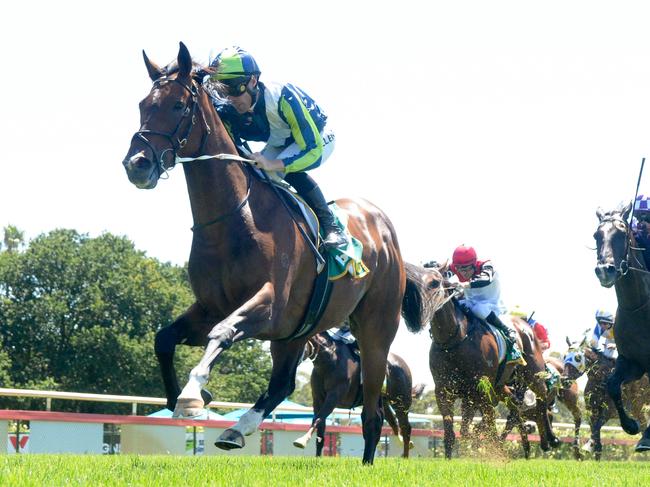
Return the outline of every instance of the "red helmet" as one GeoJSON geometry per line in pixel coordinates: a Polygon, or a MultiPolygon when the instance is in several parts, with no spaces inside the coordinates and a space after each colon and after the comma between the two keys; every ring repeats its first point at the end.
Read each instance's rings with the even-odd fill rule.
{"type": "MultiPolygon", "coordinates": [[[[452,258],[452,263],[450,267],[453,272],[460,278],[457,269],[458,266],[463,266],[472,265],[476,267],[481,267],[477,260],[477,256],[476,252],[473,247],[462,245],[454,250],[452,258]]],[[[465,278],[460,280],[466,280],[465,278]]]]}
{"type": "Polygon", "coordinates": [[[452,265],[455,266],[476,265],[477,261],[477,256],[476,252],[473,247],[461,245],[454,250],[452,260],[452,265]]]}

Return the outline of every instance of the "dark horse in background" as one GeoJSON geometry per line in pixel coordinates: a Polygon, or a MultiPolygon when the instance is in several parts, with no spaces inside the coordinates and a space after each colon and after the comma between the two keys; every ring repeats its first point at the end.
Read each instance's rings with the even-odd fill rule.
{"type": "Polygon", "coordinates": [[[419,330],[429,323],[433,340],[430,351],[430,368],[435,384],[436,400],[443,419],[446,458],[451,458],[455,437],[453,429],[453,406],[456,399],[462,399],[464,417],[472,415],[477,408],[482,412],[481,426],[487,440],[498,446],[494,407],[500,399],[513,411],[521,433],[526,455],[528,455],[526,430],[510,390],[505,384],[517,375],[520,381],[530,387],[537,396],[535,408],[543,450],[559,446],[559,440],[553,435],[547,411],[547,390],[543,377],[545,366],[540,347],[530,327],[522,319],[517,323],[516,328],[523,354],[527,362],[526,367],[514,369],[511,364],[501,368],[499,361],[498,344],[490,331],[474,317],[470,320],[458,304],[453,284],[443,278],[446,269],[424,268],[406,263],[407,285],[404,303],[424,298],[424,320],[405,315],[407,326],[413,331],[419,330]]]}
{"type": "MultiPolygon", "coordinates": [[[[631,435],[639,433],[641,424],[627,414],[622,400],[621,385],[638,380],[650,371],[650,275],[644,262],[643,249],[638,248],[629,224],[629,217],[632,210],[632,203],[628,203],[625,207],[610,211],[596,210],[599,223],[594,236],[597,246],[597,265],[595,271],[601,285],[608,288],[615,287],[618,304],[614,327],[614,337],[618,353],[614,372],[607,381],[607,390],[614,403],[624,430],[631,435]]],[[[650,450],[650,427],[647,427],[636,447],[637,452],[650,450]]]]}
{"type": "MultiPolygon", "coordinates": [[[[360,360],[352,346],[332,338],[327,332],[317,334],[310,338],[305,347],[305,358],[312,361],[313,369],[310,381],[313,402],[314,416],[311,427],[305,435],[294,441],[294,447],[305,448],[315,429],[317,433],[316,456],[321,456],[324,443],[327,417],[337,408],[350,409],[361,405],[363,385],[360,360]]],[[[411,446],[411,428],[408,418],[408,412],[411,406],[413,396],[421,393],[422,389],[412,390],[412,379],[410,369],[403,359],[394,353],[389,353],[385,371],[386,385],[381,397],[385,419],[391,427],[394,433],[403,444],[403,457],[408,458],[411,446]]]]}
{"type": "MultiPolygon", "coordinates": [[[[317,274],[315,258],[300,234],[296,223],[272,189],[245,164],[236,160],[213,157],[220,154],[237,155],[236,149],[201,82],[207,72],[193,63],[187,47],[181,43],[176,62],[162,69],[144,56],[146,68],[153,83],[151,91],[140,103],[140,128],[134,135],[123,163],[130,181],[140,189],[153,189],[162,175],[182,158],[194,225],[194,231],[188,267],[189,278],[196,301],[170,325],[160,330],[156,336],[155,349],[160,365],[169,408],[178,416],[195,416],[210,398],[204,389],[213,365],[221,353],[237,342],[249,338],[271,341],[273,367],[268,389],[239,421],[220,436],[215,445],[223,449],[242,448],[245,435],[252,434],[277,405],[294,390],[296,373],[308,336],[291,340],[292,335],[302,325],[317,274]],[[176,344],[206,347],[202,359],[191,371],[188,382],[182,390],[177,381],[173,360],[176,344]]],[[[349,232],[363,244],[363,261],[371,272],[362,279],[343,277],[333,283],[330,300],[313,333],[335,326],[349,318],[352,331],[358,341],[362,358],[364,463],[372,463],[383,425],[380,397],[389,349],[398,328],[405,285],[405,274],[395,231],[387,216],[375,206],[364,200],[343,199],[336,203],[349,215],[349,232]]]]}
{"type": "MultiPolygon", "coordinates": [[[[608,420],[616,416],[616,410],[613,402],[607,393],[607,380],[614,370],[615,364],[615,359],[607,357],[602,353],[587,346],[585,340],[581,343],[572,343],[567,337],[568,350],[564,357],[565,366],[562,376],[564,382],[570,382],[577,387],[576,380],[586,373],[588,378],[583,394],[586,408],[589,413],[591,434],[589,442],[582,447],[586,450],[593,451],[595,460],[600,460],[602,453],[601,430],[608,420]]],[[[644,419],[643,408],[645,403],[650,404],[650,387],[646,378],[628,383],[622,386],[622,400],[632,411],[632,416],[637,420],[644,419]]]]}
{"type": "MultiPolygon", "coordinates": [[[[569,411],[572,415],[574,422],[574,430],[573,453],[575,459],[579,460],[583,457],[580,452],[580,429],[582,421],[582,414],[579,405],[579,391],[578,384],[574,381],[569,381],[569,383],[554,387],[550,390],[547,399],[547,407],[551,415],[550,410],[556,400],[562,403],[569,411]]],[[[546,364],[552,366],[563,377],[566,371],[563,361],[557,358],[551,357],[545,358],[546,364]]],[[[505,440],[515,424],[515,416],[511,413],[508,417],[505,427],[501,434],[502,441],[505,440]]],[[[527,421],[536,421],[538,416],[535,409],[526,409],[521,412],[523,419],[527,421]]]]}

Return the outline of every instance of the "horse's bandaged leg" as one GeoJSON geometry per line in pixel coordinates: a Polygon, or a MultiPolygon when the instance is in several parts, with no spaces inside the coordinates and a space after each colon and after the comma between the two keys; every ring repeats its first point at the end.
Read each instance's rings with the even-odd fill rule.
{"type": "Polygon", "coordinates": [[[250,435],[255,432],[264,419],[262,410],[251,409],[242,416],[236,424],[229,429],[237,431],[243,435],[246,436],[250,435]]]}

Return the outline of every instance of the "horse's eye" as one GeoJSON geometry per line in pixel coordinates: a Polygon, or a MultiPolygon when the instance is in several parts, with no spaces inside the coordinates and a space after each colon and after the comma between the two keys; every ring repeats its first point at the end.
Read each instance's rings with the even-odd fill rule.
{"type": "Polygon", "coordinates": [[[578,355],[576,356],[575,357],[576,362],[579,362],[577,363],[581,362],[582,358],[582,357],[578,355]]]}
{"type": "Polygon", "coordinates": [[[174,110],[180,110],[184,109],[185,105],[182,101],[177,101],[175,105],[174,106],[174,110]]]}

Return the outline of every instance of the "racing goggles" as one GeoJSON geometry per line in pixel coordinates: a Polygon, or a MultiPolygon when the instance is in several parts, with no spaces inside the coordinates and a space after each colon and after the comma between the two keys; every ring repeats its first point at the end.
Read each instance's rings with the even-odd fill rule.
{"type": "Polygon", "coordinates": [[[247,91],[247,85],[251,78],[247,76],[245,77],[240,77],[222,80],[221,81],[221,87],[219,91],[222,96],[239,97],[247,91]]]}

